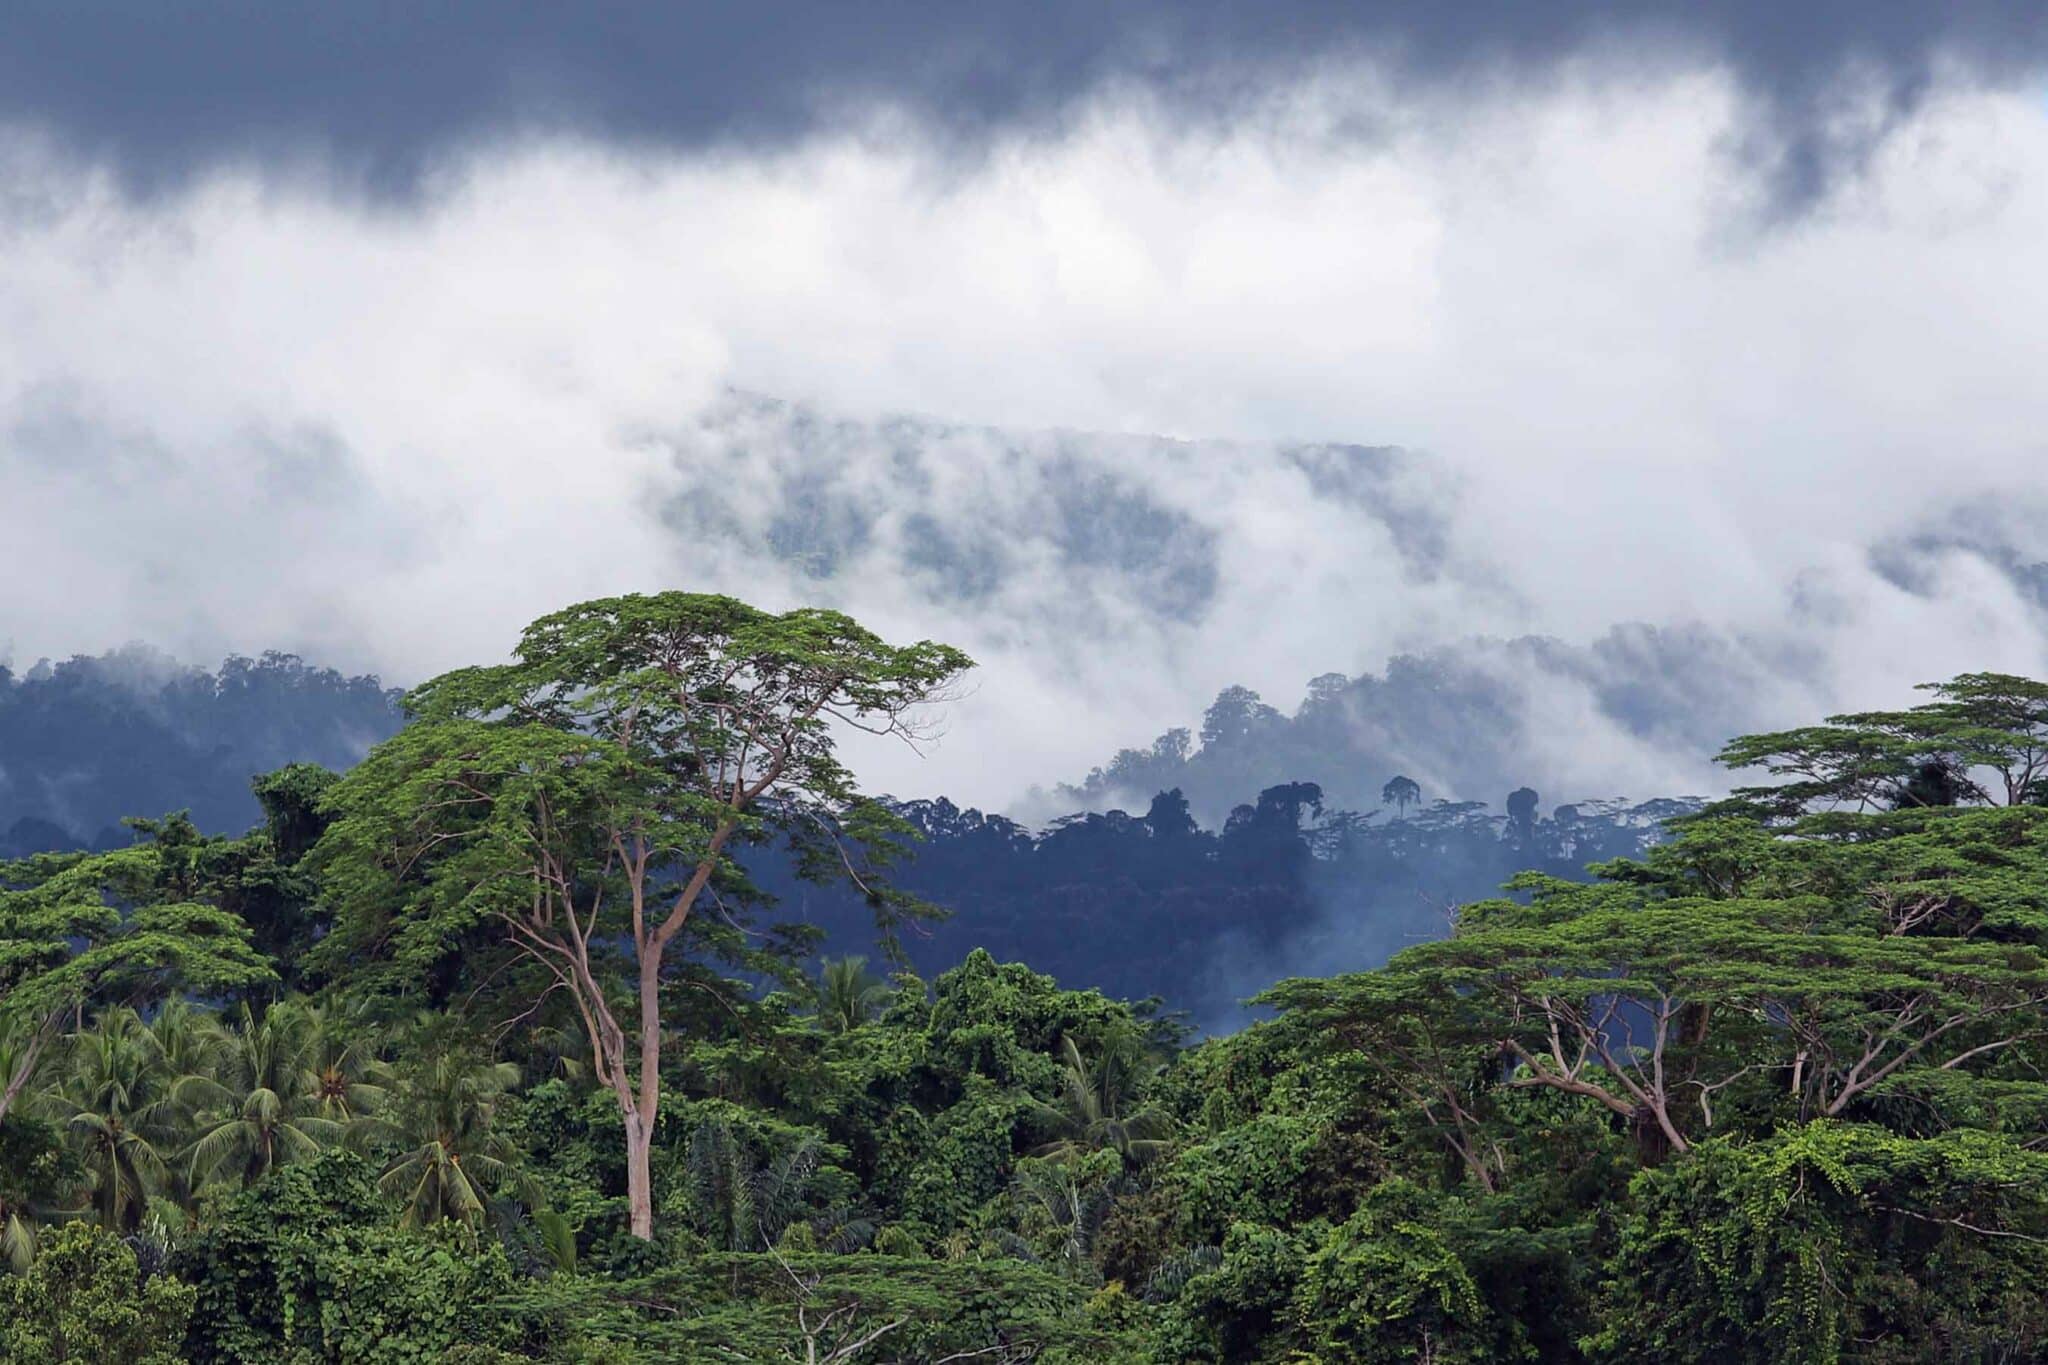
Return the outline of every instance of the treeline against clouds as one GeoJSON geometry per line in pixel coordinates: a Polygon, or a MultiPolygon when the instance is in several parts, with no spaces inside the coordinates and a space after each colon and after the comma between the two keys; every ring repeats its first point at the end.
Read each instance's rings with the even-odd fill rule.
{"type": "Polygon", "coordinates": [[[230,657],[215,671],[183,666],[146,647],[135,645],[99,656],[40,662],[18,674],[0,665],[0,857],[73,847],[114,847],[130,842],[121,820],[185,809],[200,829],[238,833],[261,817],[249,785],[252,777],[295,761],[346,768],[402,723],[396,694],[373,677],[348,677],[286,653],[267,652],[258,658],[230,657]]]}
{"type": "MultiPolygon", "coordinates": [[[[1703,631],[1634,625],[1615,628],[1584,646],[1544,637],[1462,640],[1425,653],[1394,655],[1380,673],[1328,673],[1312,678],[1290,713],[1245,686],[1224,687],[1196,725],[1168,728],[1147,745],[1122,749],[1082,780],[1039,795],[1046,812],[1140,806],[1155,792],[1180,787],[1203,822],[1221,822],[1236,803],[1271,785],[1306,780],[1321,785],[1326,803],[1354,810],[1378,809],[1385,782],[1398,773],[1415,780],[1430,798],[1490,799],[1528,782],[1546,789],[1606,787],[1618,769],[1667,770],[1677,774],[1636,795],[1679,794],[1712,777],[1700,761],[1728,735],[1755,726],[1760,697],[1775,696],[1783,686],[1741,651],[1703,631]]],[[[1552,791],[1568,803],[1609,789],[1552,791]]]]}

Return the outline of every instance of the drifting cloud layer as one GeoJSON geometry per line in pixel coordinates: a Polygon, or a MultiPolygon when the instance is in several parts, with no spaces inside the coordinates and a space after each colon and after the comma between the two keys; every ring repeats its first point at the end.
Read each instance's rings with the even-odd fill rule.
{"type": "Polygon", "coordinates": [[[1498,664],[1526,683],[1524,777],[1560,794],[1701,790],[1704,759],[1613,696],[1715,697],[1717,719],[1791,723],[1832,705],[1897,701],[1909,684],[1967,667],[2048,668],[2033,562],[2048,558],[2048,260],[2048,119],[2038,93],[1936,81],[1902,107],[1887,76],[1829,86],[1833,126],[1885,134],[1797,218],[1758,212],[1776,191],[1731,153],[1751,128],[1741,68],[1693,64],[1629,71],[1590,58],[1454,100],[1357,63],[1330,63],[1207,121],[1131,87],[1094,94],[1055,123],[998,128],[971,164],[939,157],[885,115],[764,145],[665,149],[545,135],[444,156],[405,204],[368,200],[271,166],[202,169],[178,187],[136,197],[113,161],[24,122],[0,143],[0,530],[13,571],[0,588],[0,634],[21,662],[139,636],[191,658],[276,646],[403,680],[502,652],[526,618],[583,595],[666,586],[730,590],[767,604],[835,603],[890,633],[955,639],[985,665],[932,755],[862,754],[871,786],[999,803],[1197,716],[1220,686],[1243,681],[1291,708],[1309,678],[1472,637],[1560,636],[1568,653],[1630,620],[1682,626],[1698,649],[1630,652],[1623,636],[1567,665],[1498,664]]]}

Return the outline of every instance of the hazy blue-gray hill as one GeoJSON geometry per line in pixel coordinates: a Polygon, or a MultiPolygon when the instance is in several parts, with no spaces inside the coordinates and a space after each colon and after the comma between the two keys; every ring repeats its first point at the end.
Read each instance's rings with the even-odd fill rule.
{"type": "Polygon", "coordinates": [[[250,777],[298,760],[345,768],[401,724],[396,695],[373,677],[349,677],[282,653],[229,658],[215,671],[181,665],[145,646],[133,645],[101,655],[35,665],[20,676],[0,666],[0,854],[18,854],[53,847],[127,842],[120,819],[188,808],[200,828],[215,832],[240,831],[259,819],[250,777]]]}

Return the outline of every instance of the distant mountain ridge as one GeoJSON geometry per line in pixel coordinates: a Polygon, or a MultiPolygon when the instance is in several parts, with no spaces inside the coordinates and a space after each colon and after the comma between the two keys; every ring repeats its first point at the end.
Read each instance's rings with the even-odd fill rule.
{"type": "Polygon", "coordinates": [[[350,677],[284,653],[229,657],[215,670],[187,666],[141,644],[102,654],[36,664],[21,675],[0,666],[0,857],[49,848],[127,843],[120,819],[187,809],[202,830],[239,833],[261,817],[248,783],[253,776],[299,760],[345,769],[403,723],[396,693],[371,676],[350,677]]]}
{"type": "MultiPolygon", "coordinates": [[[[1416,781],[1426,800],[1492,798],[1553,765],[1543,756],[1588,739],[1589,726],[1575,735],[1543,711],[1542,699],[1561,692],[1589,699],[1600,732],[1615,731],[1673,755],[1694,755],[1697,771],[1726,735],[1753,727],[1753,696],[1762,683],[1751,660],[1709,632],[1619,627],[1584,648],[1544,637],[1467,641],[1428,652],[1395,656],[1380,674],[1326,674],[1309,682],[1304,699],[1290,716],[1245,687],[1225,688],[1201,717],[1200,728],[1171,727],[1147,747],[1122,749],[1085,778],[1037,798],[1049,808],[1098,810],[1141,804],[1157,791],[1178,787],[1202,820],[1222,821],[1242,794],[1284,781],[1314,781],[1334,806],[1376,810],[1385,782],[1398,775],[1416,781]]],[[[1622,793],[1567,791],[1571,801],[1623,801],[1622,793]]]]}
{"type": "Polygon", "coordinates": [[[1324,443],[1249,444],[1118,433],[994,428],[908,415],[859,421],[760,394],[733,392],[706,410],[689,430],[669,435],[682,485],[664,504],[663,519],[678,531],[793,565],[812,583],[886,567],[940,607],[1000,602],[1010,614],[1086,633],[1136,607],[1147,619],[1183,622],[1199,618],[1229,586],[1217,497],[1191,476],[1206,466],[1287,474],[1291,495],[1329,503],[1385,537],[1406,568],[1421,578],[1435,574],[1445,558],[1442,498],[1431,462],[1398,447],[1324,443]]]}
{"type": "MultiPolygon", "coordinates": [[[[1085,712],[1087,740],[1028,777],[1041,791],[974,791],[1029,824],[1083,809],[1140,808],[1157,791],[1180,786],[1200,819],[1220,824],[1235,803],[1272,784],[1312,779],[1340,806],[1368,807],[1388,773],[1411,775],[1434,797],[1490,800],[1524,782],[1567,800],[1717,790],[1723,776],[1709,760],[1727,738],[1870,702],[1873,685],[1849,640],[1926,614],[1940,601],[1992,603],[2013,617],[2011,636],[2048,642],[2048,572],[2037,533],[2048,508],[1932,503],[1868,544],[1835,547],[1754,600],[1746,589],[1724,606],[1687,590],[1671,616],[1631,592],[1627,617],[1535,609],[1556,581],[1488,530],[1471,495],[1483,471],[1398,445],[1193,439],[1129,432],[994,427],[910,414],[868,418],[736,390],[654,439],[672,455],[675,481],[660,511],[682,540],[793,577],[796,595],[856,612],[885,602],[893,630],[928,633],[968,649],[1017,697],[1004,721],[1028,728],[1040,701],[1085,712]],[[1232,710],[1233,682],[1259,690],[1205,740],[1204,701],[1232,710]]],[[[1878,685],[1895,697],[1914,680],[1896,672],[1878,685]]],[[[1967,660],[1929,660],[1928,677],[1967,660]]]]}

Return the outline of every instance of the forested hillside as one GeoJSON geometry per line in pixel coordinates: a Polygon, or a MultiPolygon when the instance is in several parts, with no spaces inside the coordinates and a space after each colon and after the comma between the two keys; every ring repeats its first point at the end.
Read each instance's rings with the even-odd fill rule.
{"type": "Polygon", "coordinates": [[[510,663],[444,674],[411,695],[416,719],[344,775],[298,764],[255,784],[263,820],[243,837],[208,835],[184,818],[142,822],[130,847],[39,854],[0,868],[0,1359],[883,1362],[2034,1361],[2048,1359],[2048,1157],[2037,1150],[2048,1085],[2048,684],[1991,673],[1954,678],[1918,706],[1733,740],[1720,757],[1757,781],[1720,802],[1578,823],[1516,792],[1502,820],[1426,807],[1390,781],[1391,823],[1337,818],[1307,786],[1271,790],[1212,836],[1169,793],[1140,818],[1079,819],[1041,840],[937,804],[899,808],[865,798],[833,752],[834,721],[909,735],[970,662],[936,643],[889,644],[834,612],[763,613],[726,598],[670,594],[585,603],[534,623],[510,663]],[[1531,870],[1374,969],[1269,982],[1266,1020],[1195,1044],[1175,1019],[978,949],[936,974],[880,968],[936,911],[895,875],[920,825],[947,859],[1005,866],[1028,905],[1036,861],[1113,864],[1135,887],[1171,888],[1187,840],[1219,880],[1252,858],[1316,864],[1320,843],[1362,841],[1327,864],[1363,876],[1402,842],[1460,830],[1527,864],[1596,858],[1584,881],[1531,870]],[[819,933],[764,897],[747,852],[789,848],[807,879],[852,886],[869,915],[868,954],[817,960],[819,933]]]}
{"type": "Polygon", "coordinates": [[[1749,0],[974,0],[520,3],[497,0],[0,0],[0,1143],[0,1365],[2048,1365],[2048,0],[1791,4],[1749,0]]]}
{"type": "MultiPolygon", "coordinates": [[[[1178,788],[1155,795],[1142,816],[1116,810],[1064,816],[1042,832],[942,800],[890,804],[917,835],[895,877],[897,884],[949,913],[905,930],[900,946],[908,962],[927,975],[948,969],[980,946],[1002,959],[1031,962],[1064,982],[1128,999],[1155,997],[1205,1030],[1234,1027],[1248,1018],[1242,1002],[1282,975],[1368,968],[1413,943],[1444,935],[1456,904],[1492,895],[1520,869],[1578,878],[1590,861],[1641,853],[1662,835],[1664,820],[1695,808],[1691,801],[1597,802],[1541,810],[1539,793],[1517,788],[1498,810],[1478,802],[1427,801],[1412,780],[1397,776],[1384,783],[1385,804],[1361,813],[1326,804],[1316,783],[1273,786],[1232,810],[1219,831],[1200,828],[1178,788]]],[[[782,915],[823,929],[826,953],[871,953],[872,915],[856,887],[804,883],[787,861],[769,854],[749,863],[782,915]]]]}
{"type": "MultiPolygon", "coordinates": [[[[1397,654],[1380,673],[1330,673],[1308,680],[1301,702],[1286,712],[1243,685],[1224,688],[1194,727],[1170,727],[1146,747],[1122,749],[1080,783],[1063,785],[1045,799],[1060,809],[1140,802],[1156,791],[1180,787],[1201,819],[1218,821],[1249,793],[1287,781],[1314,781],[1334,805],[1367,811],[1381,805],[1384,782],[1402,774],[1434,797],[1490,798],[1559,765],[1556,755],[1616,734],[1668,756],[1702,752],[1755,717],[1760,696],[1773,687],[1740,653],[1697,631],[1618,627],[1584,648],[1545,638],[1465,641],[1424,654],[1397,654]],[[1572,694],[1584,731],[1561,732],[1542,704],[1562,693],[1572,694]]],[[[1569,792],[1567,800],[1617,794],[1609,790],[1569,792]]]]}
{"type": "Polygon", "coordinates": [[[105,655],[39,663],[19,676],[0,665],[0,857],[85,845],[108,846],[128,841],[121,819],[185,809],[202,828],[221,833],[247,828],[260,814],[248,786],[253,776],[293,761],[347,767],[400,724],[396,696],[372,677],[347,677],[283,653],[228,658],[216,672],[182,666],[143,647],[132,646],[105,655]]]}

